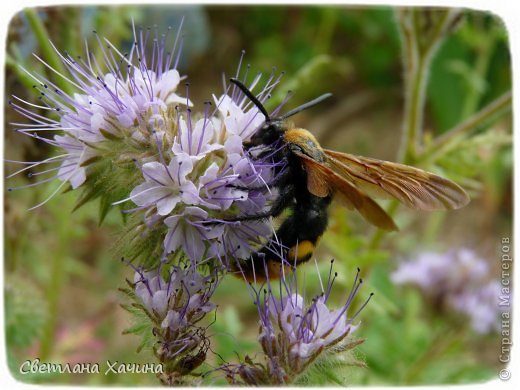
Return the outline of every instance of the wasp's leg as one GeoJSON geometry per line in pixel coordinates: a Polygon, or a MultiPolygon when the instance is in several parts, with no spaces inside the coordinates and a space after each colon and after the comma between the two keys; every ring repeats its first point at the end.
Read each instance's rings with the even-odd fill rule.
{"type": "Polygon", "coordinates": [[[284,169],[283,171],[279,172],[273,180],[267,183],[263,183],[260,185],[252,187],[236,185],[232,184],[227,184],[226,187],[230,188],[234,188],[238,190],[249,191],[258,191],[262,190],[266,191],[270,187],[279,187],[290,181],[291,173],[290,169],[284,169]]]}
{"type": "Polygon", "coordinates": [[[295,220],[292,214],[283,224],[281,229],[279,229],[266,245],[246,259],[238,261],[232,265],[232,269],[238,277],[240,275],[250,282],[262,283],[269,279],[278,279],[293,266],[287,255],[290,248],[286,247],[283,243],[295,240],[294,228],[295,220]]]}
{"type": "Polygon", "coordinates": [[[269,209],[265,212],[251,215],[247,215],[225,220],[230,222],[237,221],[245,221],[258,220],[265,219],[271,217],[277,217],[294,202],[294,185],[288,185],[280,189],[280,192],[269,209]]]}

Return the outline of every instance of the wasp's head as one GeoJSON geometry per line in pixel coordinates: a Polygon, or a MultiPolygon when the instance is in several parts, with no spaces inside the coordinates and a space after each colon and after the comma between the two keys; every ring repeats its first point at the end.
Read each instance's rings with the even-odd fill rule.
{"type": "Polygon", "coordinates": [[[284,120],[280,119],[274,119],[270,120],[266,120],[262,126],[254,133],[249,141],[246,146],[270,145],[282,138],[286,130],[286,124],[284,120]]]}
{"type": "Polygon", "coordinates": [[[249,142],[245,143],[246,147],[265,145],[270,145],[282,138],[288,127],[286,119],[298,113],[319,103],[332,95],[329,93],[325,94],[294,109],[277,118],[271,118],[259,99],[240,81],[232,77],[230,81],[240,89],[244,93],[266,118],[264,124],[254,133],[249,142]]]}

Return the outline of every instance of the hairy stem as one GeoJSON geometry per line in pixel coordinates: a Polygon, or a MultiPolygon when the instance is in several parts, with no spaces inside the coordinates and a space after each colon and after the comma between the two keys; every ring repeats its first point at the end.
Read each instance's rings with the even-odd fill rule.
{"type": "Polygon", "coordinates": [[[456,18],[461,14],[459,10],[446,10],[440,16],[431,30],[426,32],[421,31],[420,11],[413,9],[400,9],[397,15],[398,25],[402,39],[403,49],[404,89],[405,96],[401,144],[399,155],[399,161],[406,163],[413,163],[421,149],[422,145],[423,114],[426,101],[426,93],[428,82],[428,73],[432,60],[437,49],[444,40],[446,34],[456,18]],[[422,35],[426,35],[425,40],[421,40],[422,35]]]}
{"type": "MultiPolygon", "coordinates": [[[[420,19],[422,10],[410,8],[397,9],[396,17],[402,40],[405,100],[404,105],[403,121],[400,150],[398,160],[406,164],[416,164],[423,152],[422,138],[423,116],[426,100],[426,91],[428,83],[428,72],[435,53],[444,40],[456,21],[461,17],[461,10],[455,9],[434,12],[441,12],[434,25],[425,31],[420,19]]],[[[380,244],[385,234],[383,230],[377,229],[367,243],[369,249],[376,249],[380,244]]],[[[392,201],[386,210],[389,216],[393,217],[399,206],[398,201],[392,201]]]]}

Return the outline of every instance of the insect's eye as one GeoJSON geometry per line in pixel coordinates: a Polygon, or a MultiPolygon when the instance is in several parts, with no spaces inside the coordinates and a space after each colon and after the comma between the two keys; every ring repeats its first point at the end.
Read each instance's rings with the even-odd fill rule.
{"type": "Polygon", "coordinates": [[[292,153],[293,152],[305,153],[304,149],[300,146],[296,144],[290,144],[289,147],[292,153]]]}

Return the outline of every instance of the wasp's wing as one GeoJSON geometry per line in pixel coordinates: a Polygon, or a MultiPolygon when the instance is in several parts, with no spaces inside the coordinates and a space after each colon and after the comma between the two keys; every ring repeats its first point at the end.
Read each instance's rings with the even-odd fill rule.
{"type": "Polygon", "coordinates": [[[388,198],[395,198],[411,208],[426,210],[449,209],[457,209],[466,205],[469,201],[469,197],[463,189],[453,182],[431,173],[406,165],[342,153],[329,150],[324,150],[328,158],[327,163],[335,172],[349,180],[357,187],[365,192],[370,196],[388,198]]]}
{"type": "Polygon", "coordinates": [[[399,230],[391,218],[376,202],[362,192],[353,184],[327,166],[317,161],[302,153],[294,152],[300,157],[302,162],[305,166],[308,178],[307,185],[309,192],[319,197],[324,197],[329,195],[333,195],[345,204],[349,208],[358,210],[363,217],[376,226],[385,230],[399,230]]]}

